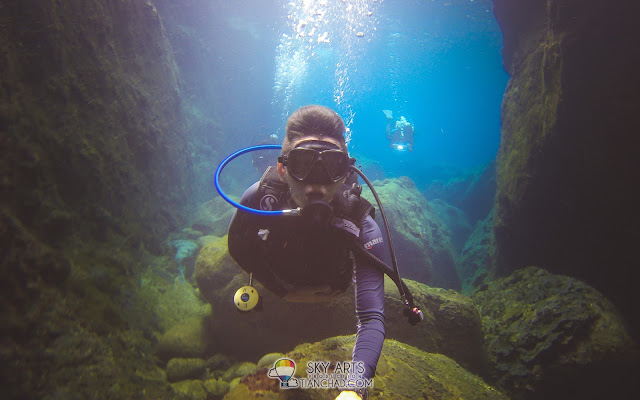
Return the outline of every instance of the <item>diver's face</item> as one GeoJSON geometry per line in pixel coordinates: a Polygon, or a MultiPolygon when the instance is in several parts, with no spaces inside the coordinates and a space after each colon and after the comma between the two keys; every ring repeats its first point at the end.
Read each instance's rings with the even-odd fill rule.
{"type": "MultiPolygon", "coordinates": [[[[291,176],[286,168],[279,169],[282,179],[289,185],[292,198],[298,207],[304,207],[308,204],[310,200],[316,200],[321,199],[329,203],[334,198],[346,178],[344,178],[334,183],[323,184],[317,183],[308,183],[304,181],[299,181],[291,176]]],[[[319,140],[333,144],[340,148],[340,143],[336,140],[332,138],[309,136],[293,143],[294,148],[305,141],[314,140],[319,140]]]]}

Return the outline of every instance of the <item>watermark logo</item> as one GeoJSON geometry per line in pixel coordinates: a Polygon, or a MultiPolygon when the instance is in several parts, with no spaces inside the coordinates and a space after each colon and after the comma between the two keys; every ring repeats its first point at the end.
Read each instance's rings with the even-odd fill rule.
{"type": "Polygon", "coordinates": [[[296,368],[296,363],[292,360],[288,358],[281,358],[274,363],[273,367],[268,370],[268,377],[280,380],[280,389],[296,388],[311,389],[328,389],[351,390],[367,388],[373,388],[373,379],[367,379],[361,377],[365,371],[364,363],[359,361],[342,361],[338,362],[320,361],[311,361],[307,363],[306,371],[307,377],[293,378],[296,368]]]}
{"type": "Polygon", "coordinates": [[[296,378],[293,378],[294,372],[295,374],[296,365],[294,361],[290,359],[286,358],[282,358],[277,360],[274,364],[274,366],[268,370],[268,377],[273,378],[279,379],[281,382],[280,387],[285,389],[294,388],[298,387],[298,383],[296,378]]]}

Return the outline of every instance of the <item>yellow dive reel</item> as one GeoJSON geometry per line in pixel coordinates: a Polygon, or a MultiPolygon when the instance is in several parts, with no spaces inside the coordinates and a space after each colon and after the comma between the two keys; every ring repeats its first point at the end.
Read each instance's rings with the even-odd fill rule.
{"type": "Polygon", "coordinates": [[[241,311],[249,311],[255,308],[259,301],[259,296],[257,290],[251,286],[252,280],[252,274],[250,274],[249,285],[244,286],[237,290],[234,296],[234,303],[237,309],[241,311]]]}

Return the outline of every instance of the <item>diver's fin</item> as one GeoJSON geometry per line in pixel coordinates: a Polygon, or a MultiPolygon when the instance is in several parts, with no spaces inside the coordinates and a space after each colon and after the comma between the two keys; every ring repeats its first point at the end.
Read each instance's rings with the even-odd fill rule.
{"type": "Polygon", "coordinates": [[[391,110],[382,110],[382,111],[385,115],[387,119],[393,119],[393,114],[391,110]]]}

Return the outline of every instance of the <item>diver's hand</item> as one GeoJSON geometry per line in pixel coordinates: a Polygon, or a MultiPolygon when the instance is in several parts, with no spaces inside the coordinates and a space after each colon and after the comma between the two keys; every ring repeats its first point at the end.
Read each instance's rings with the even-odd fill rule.
{"type": "Polygon", "coordinates": [[[362,400],[362,397],[356,393],[352,391],[342,391],[336,398],[335,400],[362,400]]]}
{"type": "Polygon", "coordinates": [[[321,285],[323,286],[305,287],[298,287],[288,292],[282,299],[292,302],[326,302],[330,301],[340,293],[333,289],[328,285],[321,285]]]}

